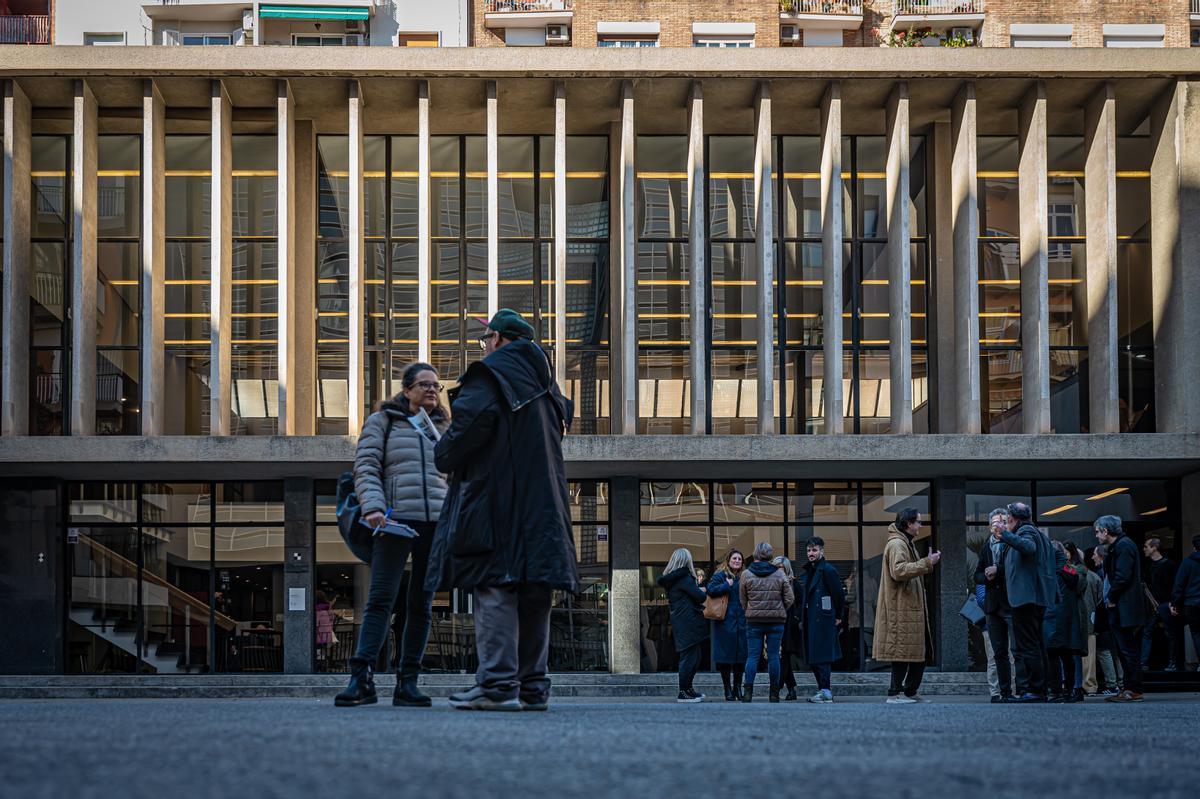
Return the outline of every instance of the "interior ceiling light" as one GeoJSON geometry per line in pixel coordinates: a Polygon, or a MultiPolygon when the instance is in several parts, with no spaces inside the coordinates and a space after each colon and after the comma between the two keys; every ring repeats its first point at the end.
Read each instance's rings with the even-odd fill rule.
{"type": "Polygon", "coordinates": [[[1042,517],[1051,516],[1072,509],[1077,508],[1078,504],[1066,504],[1053,509],[1052,509],[1041,514],[1042,517]]]}
{"type": "Polygon", "coordinates": [[[1097,501],[1129,490],[1129,487],[1119,487],[1095,495],[1087,498],[1087,501],[1097,501]]]}

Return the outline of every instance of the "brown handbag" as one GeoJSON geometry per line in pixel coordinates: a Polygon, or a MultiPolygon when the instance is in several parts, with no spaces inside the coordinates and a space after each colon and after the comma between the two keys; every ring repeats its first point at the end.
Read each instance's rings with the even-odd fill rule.
{"type": "Polygon", "coordinates": [[[725,619],[728,610],[729,598],[728,594],[716,596],[710,596],[706,597],[703,610],[703,615],[706,620],[722,621],[725,619]]]}

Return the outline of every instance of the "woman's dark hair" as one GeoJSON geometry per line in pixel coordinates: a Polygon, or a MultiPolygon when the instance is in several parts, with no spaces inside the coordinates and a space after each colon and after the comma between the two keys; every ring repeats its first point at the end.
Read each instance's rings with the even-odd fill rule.
{"type": "MultiPolygon", "coordinates": [[[[414,411],[410,408],[408,400],[403,391],[412,388],[417,381],[417,376],[423,371],[432,371],[436,376],[437,370],[431,365],[424,362],[414,362],[404,369],[401,380],[402,391],[397,393],[392,402],[407,416],[413,415],[414,411]]],[[[439,396],[438,405],[429,415],[435,421],[444,421],[450,419],[450,412],[443,404],[439,396]]]]}
{"type": "Polygon", "coordinates": [[[916,508],[910,507],[906,507],[897,513],[895,523],[898,529],[902,532],[907,533],[909,525],[919,519],[920,513],[916,508]]]}
{"type": "Polygon", "coordinates": [[[1082,563],[1082,557],[1080,551],[1075,543],[1070,541],[1066,541],[1064,546],[1068,554],[1069,559],[1072,563],[1077,564],[1082,563]]]}

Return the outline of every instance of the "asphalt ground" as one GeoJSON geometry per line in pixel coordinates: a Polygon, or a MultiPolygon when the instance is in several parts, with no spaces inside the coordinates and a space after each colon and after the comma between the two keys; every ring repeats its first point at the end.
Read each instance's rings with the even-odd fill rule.
{"type": "Polygon", "coordinates": [[[0,702],[0,797],[158,797],[168,799],[199,797],[637,797],[941,797],[1197,797],[1199,695],[1150,695],[1143,704],[1115,705],[1092,699],[1081,705],[998,706],[970,698],[936,699],[925,705],[887,706],[878,698],[845,699],[830,705],[705,702],[697,706],[650,700],[557,700],[546,713],[490,713],[454,711],[439,699],[431,709],[394,709],[388,701],[362,708],[335,708],[331,699],[281,699],[9,700],[0,702]]]}

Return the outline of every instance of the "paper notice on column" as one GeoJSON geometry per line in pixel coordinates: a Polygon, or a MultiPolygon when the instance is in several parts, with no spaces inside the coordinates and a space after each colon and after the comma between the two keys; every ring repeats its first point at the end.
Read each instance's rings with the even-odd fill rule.
{"type": "Polygon", "coordinates": [[[304,611],[306,608],[306,603],[305,588],[301,587],[297,588],[289,588],[288,607],[288,611],[304,611]]]}

